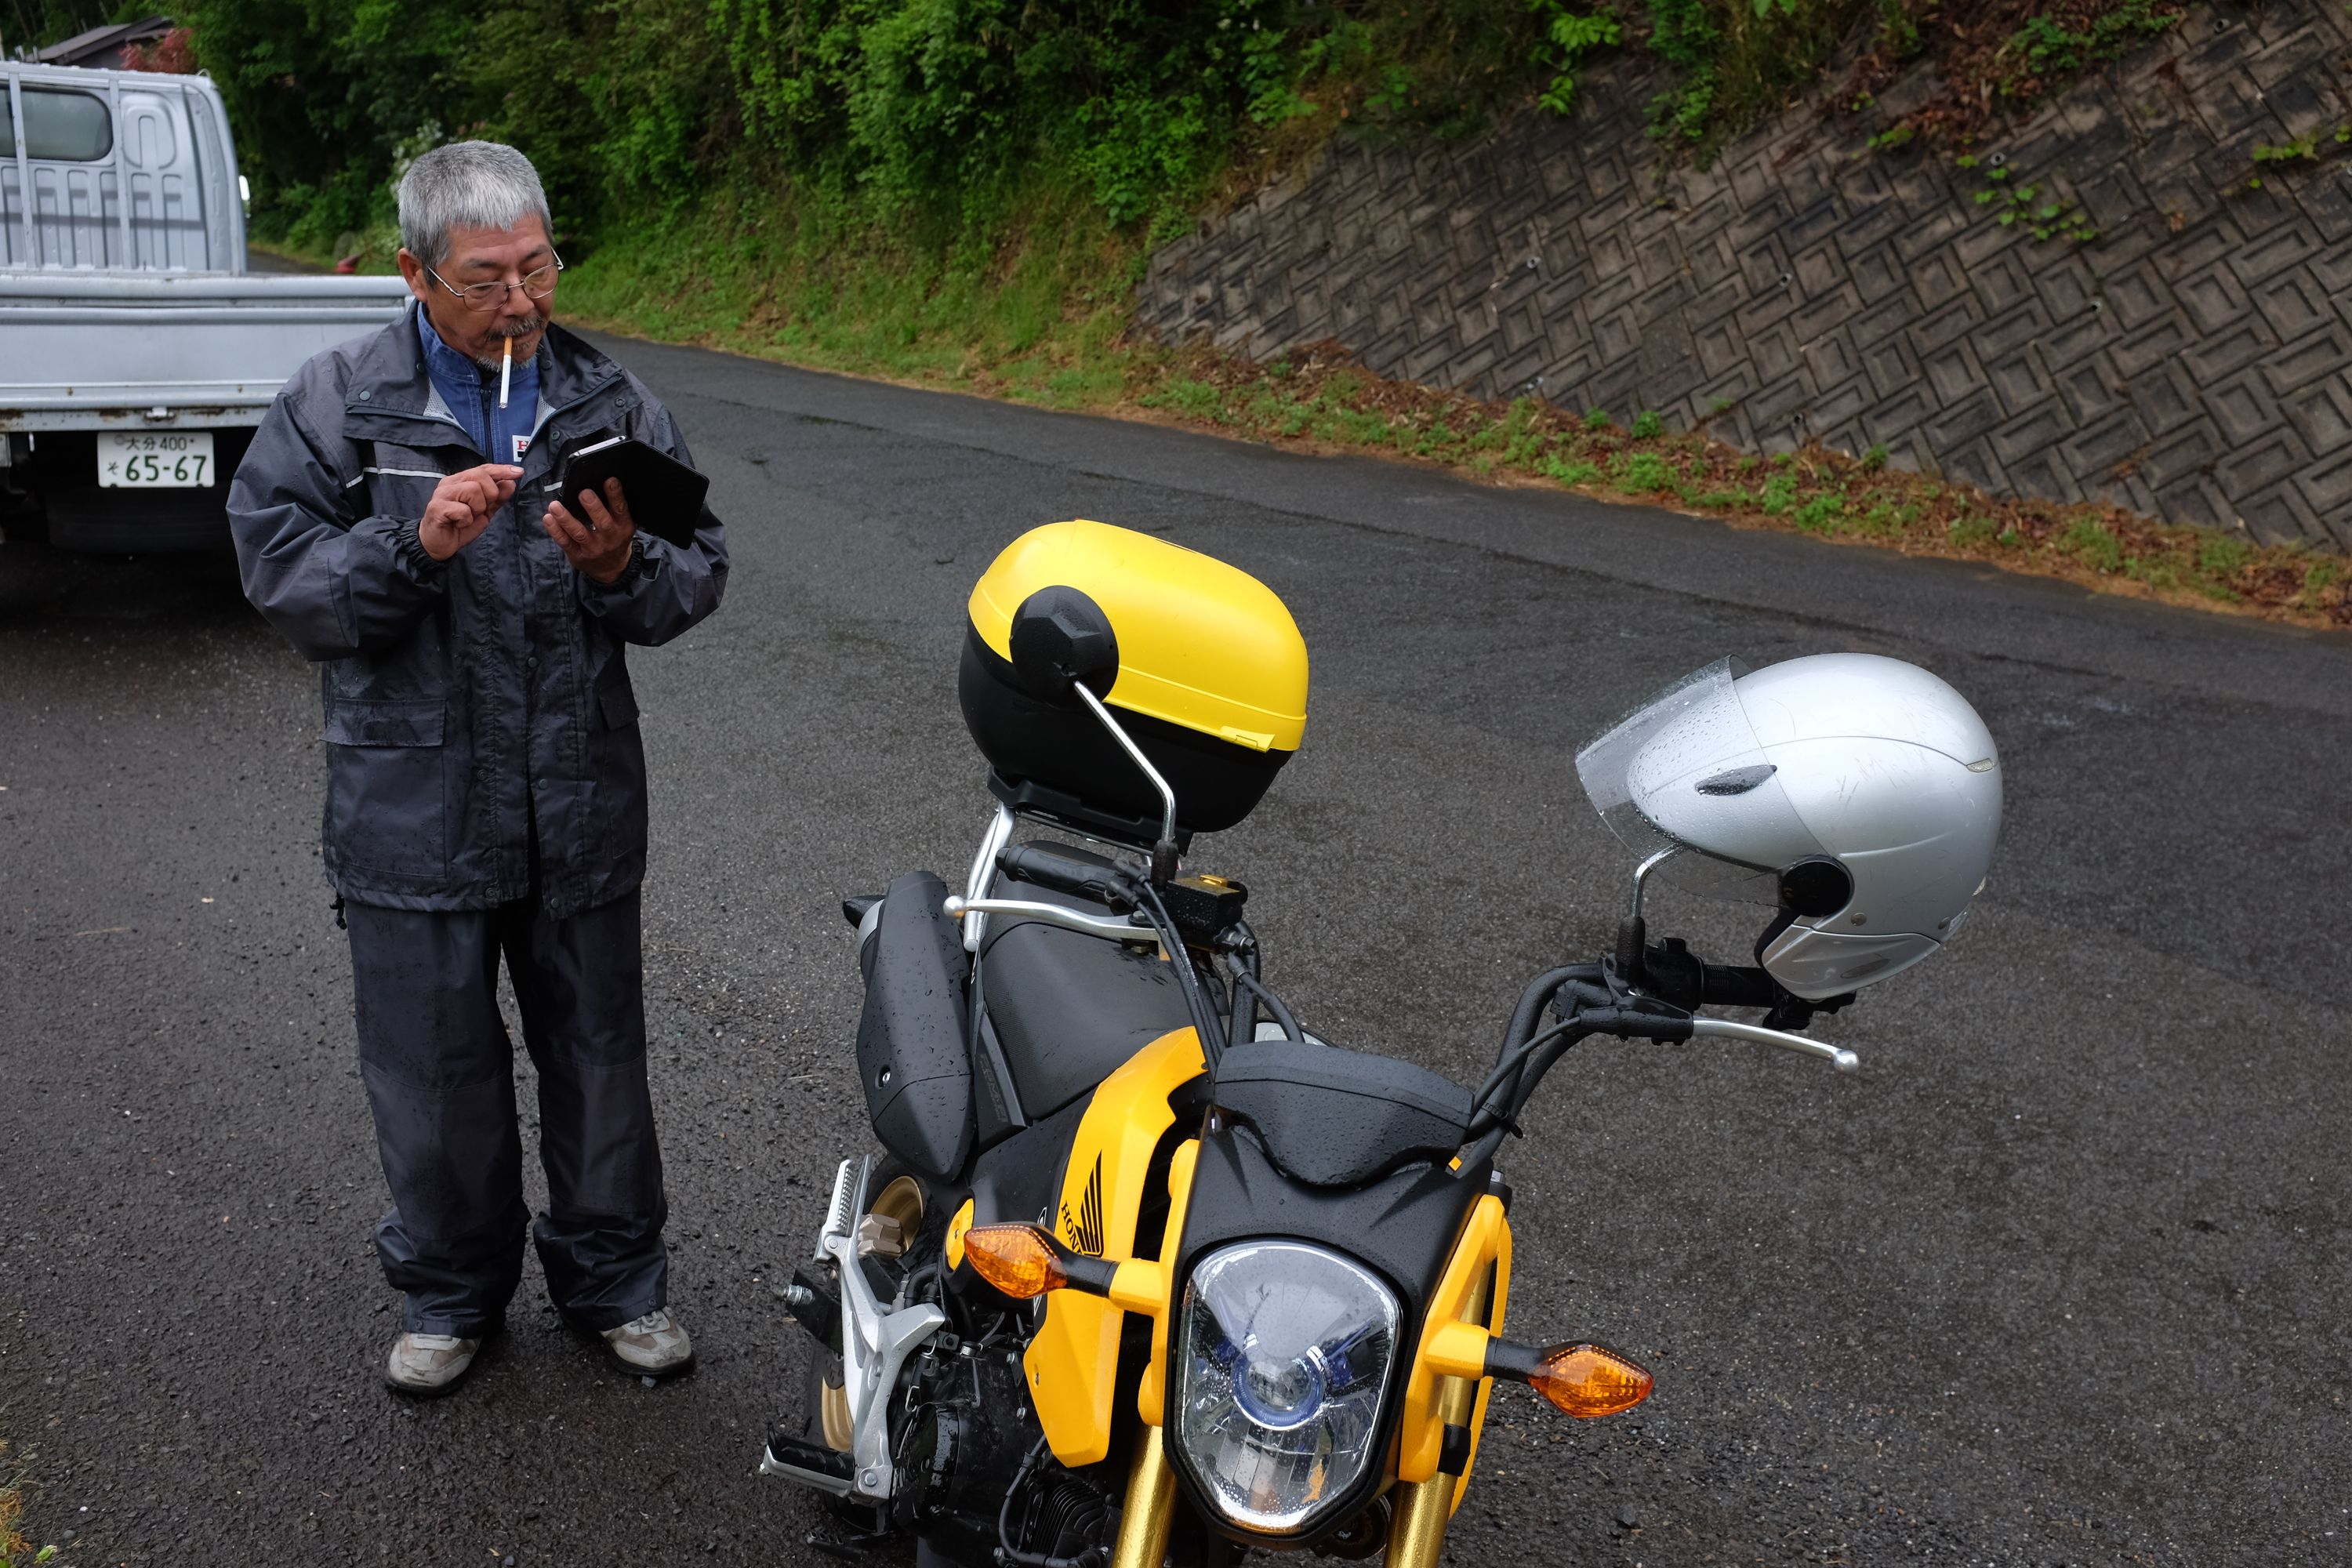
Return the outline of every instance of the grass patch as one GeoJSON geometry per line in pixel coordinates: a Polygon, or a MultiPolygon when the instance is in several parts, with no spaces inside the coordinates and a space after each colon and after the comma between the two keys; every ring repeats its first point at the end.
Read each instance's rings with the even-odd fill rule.
{"type": "Polygon", "coordinates": [[[1892,467],[1878,448],[1853,458],[1816,447],[1761,458],[1695,433],[1671,431],[1656,411],[1640,411],[1627,429],[1600,408],[1570,413],[1531,399],[1487,402],[1371,375],[1332,347],[1296,350],[1265,365],[1205,347],[1170,347],[1129,331],[1129,306],[1149,254],[1149,236],[1110,225],[1081,196],[1043,184],[1024,195],[1016,220],[988,232],[988,242],[923,246],[903,237],[843,227],[798,212],[787,195],[752,205],[715,197],[707,209],[587,255],[565,275],[562,315],[642,336],[711,346],[803,365],[1072,409],[1179,423],[1255,440],[1429,462],[1497,483],[1538,482],[1912,552],[1969,558],[2116,592],[2319,626],[2352,626],[2352,585],[2336,556],[2257,545],[2242,535],[2167,524],[2117,509],[1999,498],[1892,467]]]}
{"type": "Polygon", "coordinates": [[[26,1466],[12,1458],[10,1445],[0,1439],[0,1568],[27,1568],[31,1564],[47,1563],[58,1553],[54,1544],[36,1548],[19,1531],[25,1505],[24,1489],[27,1476],[26,1466]]]}

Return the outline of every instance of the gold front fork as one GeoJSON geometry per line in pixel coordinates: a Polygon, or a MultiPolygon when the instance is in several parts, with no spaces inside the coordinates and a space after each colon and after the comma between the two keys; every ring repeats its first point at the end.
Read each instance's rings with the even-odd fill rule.
{"type": "Polygon", "coordinates": [[[1172,1471],[1165,1457],[1160,1427],[1146,1425],[1139,1440],[1129,1470],[1120,1525],[1110,1568],[1162,1568],[1171,1531],[1175,1490],[1172,1471]]]}
{"type": "MultiPolygon", "coordinates": [[[[1460,1479],[1441,1470],[1425,1480],[1396,1487],[1391,1528],[1383,1568],[1436,1568],[1460,1479]]],[[[1475,1379],[1445,1378],[1435,1404],[1438,1418],[1449,1426],[1468,1426],[1475,1407],[1478,1384],[1475,1379]]],[[[1464,1321],[1484,1322],[1488,1319],[1495,1277],[1491,1268],[1465,1303],[1464,1321]]]]}

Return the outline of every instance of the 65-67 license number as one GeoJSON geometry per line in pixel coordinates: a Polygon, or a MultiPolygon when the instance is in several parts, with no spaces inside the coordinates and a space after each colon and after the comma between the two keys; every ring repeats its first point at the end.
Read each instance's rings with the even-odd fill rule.
{"type": "Polygon", "coordinates": [[[216,483],[214,464],[214,437],[210,432],[168,433],[100,432],[98,444],[98,483],[103,488],[202,488],[216,483]]]}

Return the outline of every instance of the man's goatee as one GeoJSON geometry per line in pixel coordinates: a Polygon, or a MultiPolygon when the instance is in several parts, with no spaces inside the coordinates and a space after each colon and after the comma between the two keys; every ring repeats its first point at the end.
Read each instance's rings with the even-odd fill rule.
{"type": "MultiPolygon", "coordinates": [[[[547,323],[545,319],[534,315],[495,326],[490,329],[493,338],[517,339],[543,330],[547,323]]],[[[504,355],[475,356],[474,362],[479,369],[495,374],[502,369],[504,355]]]]}

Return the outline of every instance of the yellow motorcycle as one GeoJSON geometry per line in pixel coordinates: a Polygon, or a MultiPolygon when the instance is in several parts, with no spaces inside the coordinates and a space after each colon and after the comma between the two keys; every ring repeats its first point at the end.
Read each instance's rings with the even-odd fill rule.
{"type": "Polygon", "coordinates": [[[1572,1417],[1617,1415],[1649,1395],[1650,1373],[1601,1345],[1507,1339],[1512,1197],[1496,1160],[1552,1064],[1584,1037],[1768,1042],[1853,1068],[1853,1056],[1796,1032],[1949,941],[1989,866],[2000,798],[1991,739],[1965,700],[1924,669],[1867,656],[1830,655],[1750,672],[1714,664],[1641,706],[1578,756],[1579,775],[1609,826],[1641,853],[1614,952],[1537,976],[1507,1026],[1494,1071],[1474,1090],[1403,1061],[1337,1047],[1308,1034],[1265,981],[1242,884],[1186,864],[1192,837],[1240,824],[1303,740],[1307,687],[1306,646],[1278,597],[1238,569],[1148,535],[1075,521],[1034,530],[1006,548],[972,591],[958,694],[998,805],[960,891],[926,871],[846,903],[866,987],[856,1056],[881,1156],[841,1164],[814,1250],[784,1295],[813,1340],[801,1413],[771,1433],[761,1468],[825,1494],[863,1545],[911,1535],[919,1561],[1041,1568],[1163,1568],[1289,1548],[1432,1568],[1469,1483],[1493,1381],[1525,1382],[1572,1417]],[[1643,888],[1661,878],[1771,907],[1752,965],[1720,966],[1645,933],[1643,888]],[[1706,1006],[1764,1009],[1757,1024],[1706,1016],[1706,1006]]]}

